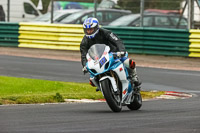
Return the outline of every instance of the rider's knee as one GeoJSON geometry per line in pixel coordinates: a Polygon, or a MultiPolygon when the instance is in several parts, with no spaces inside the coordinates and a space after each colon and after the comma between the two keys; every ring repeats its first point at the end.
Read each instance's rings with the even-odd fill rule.
{"type": "Polygon", "coordinates": [[[135,61],[133,59],[129,59],[129,67],[132,69],[134,69],[136,65],[135,61]]]}
{"type": "Polygon", "coordinates": [[[128,59],[124,61],[125,66],[131,69],[135,69],[136,64],[134,60],[132,59],[128,59]]]}

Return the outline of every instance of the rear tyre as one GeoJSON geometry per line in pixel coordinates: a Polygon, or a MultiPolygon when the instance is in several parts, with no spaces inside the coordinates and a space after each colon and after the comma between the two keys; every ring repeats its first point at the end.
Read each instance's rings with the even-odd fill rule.
{"type": "Polygon", "coordinates": [[[115,94],[113,90],[112,86],[109,80],[110,79],[106,79],[102,81],[101,80],[102,90],[104,95],[104,99],[105,98],[107,103],[113,112],[120,112],[122,108],[121,101],[121,99],[120,94],[115,94]]]}
{"type": "Polygon", "coordinates": [[[133,102],[132,102],[128,105],[126,106],[131,110],[137,110],[141,108],[142,104],[142,98],[140,93],[136,93],[138,94],[132,94],[134,95],[134,99],[133,102]]]}

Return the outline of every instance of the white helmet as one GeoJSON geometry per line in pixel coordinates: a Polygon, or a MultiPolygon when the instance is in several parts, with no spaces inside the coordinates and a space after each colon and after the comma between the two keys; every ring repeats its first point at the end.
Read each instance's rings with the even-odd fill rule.
{"type": "Polygon", "coordinates": [[[92,17],[88,18],[84,21],[83,26],[84,32],[87,37],[91,39],[95,37],[95,36],[99,31],[99,23],[97,19],[95,18],[90,18],[92,17]],[[87,29],[88,31],[90,29],[95,29],[93,30],[91,31],[93,32],[88,33],[87,29]]]}

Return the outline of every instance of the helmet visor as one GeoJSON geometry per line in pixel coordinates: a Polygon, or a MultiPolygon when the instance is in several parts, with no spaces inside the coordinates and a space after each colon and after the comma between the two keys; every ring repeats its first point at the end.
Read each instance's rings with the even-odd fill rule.
{"type": "Polygon", "coordinates": [[[98,29],[98,26],[93,27],[95,28],[84,28],[84,33],[87,35],[91,35],[95,33],[98,29]]]}

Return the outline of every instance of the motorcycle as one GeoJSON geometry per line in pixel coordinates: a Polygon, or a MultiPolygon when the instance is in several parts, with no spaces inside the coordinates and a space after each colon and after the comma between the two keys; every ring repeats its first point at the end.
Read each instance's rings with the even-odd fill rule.
{"type": "Polygon", "coordinates": [[[86,56],[87,60],[86,67],[87,70],[90,74],[90,81],[93,85],[97,87],[97,92],[99,89],[102,93],[108,105],[113,112],[119,112],[122,110],[122,106],[126,106],[131,110],[139,110],[142,105],[142,99],[140,91],[140,87],[136,87],[131,79],[131,76],[129,76],[128,70],[120,60],[121,55],[119,54],[122,52],[110,52],[110,47],[104,44],[96,44],[92,46],[91,46],[86,56]]]}

